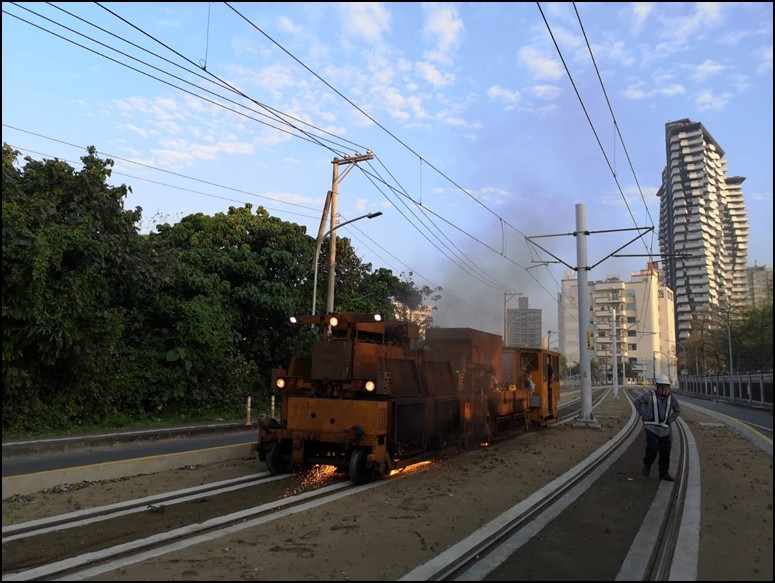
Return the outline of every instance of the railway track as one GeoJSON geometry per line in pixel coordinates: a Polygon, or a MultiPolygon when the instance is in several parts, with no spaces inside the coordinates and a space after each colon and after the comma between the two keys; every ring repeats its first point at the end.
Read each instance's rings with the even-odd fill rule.
{"type": "Polygon", "coordinates": [[[22,539],[89,525],[102,521],[111,520],[141,512],[165,509],[169,506],[195,500],[201,500],[204,496],[221,494],[253,486],[263,481],[275,481],[286,476],[274,477],[266,472],[228,480],[222,481],[177,491],[135,499],[110,505],[76,511],[71,513],[9,526],[2,528],[2,540],[3,544],[22,539]]]}
{"type": "MultiPolygon", "coordinates": [[[[293,513],[298,513],[393,483],[391,478],[355,488],[350,482],[338,481],[289,495],[288,477],[272,477],[264,472],[241,478],[111,505],[3,528],[3,579],[10,581],[47,580],[80,580],[95,577],[220,537],[263,525],[293,513]],[[178,525],[187,506],[220,500],[207,519],[178,525]],[[83,549],[80,533],[96,530],[105,534],[97,547],[83,549]],[[148,523],[149,519],[159,521],[158,530],[137,532],[125,525],[141,522],[148,523]],[[246,507],[233,511],[217,511],[233,508],[238,501],[246,507]],[[34,553],[35,548],[53,549],[48,553],[34,553]]],[[[586,463],[576,466],[524,501],[429,562],[418,567],[409,566],[403,580],[475,580],[485,578],[494,571],[544,524],[563,511],[604,473],[638,433],[640,425],[634,416],[610,444],[596,452],[586,463]]],[[[681,522],[661,519],[659,540],[667,541],[661,546],[655,544],[647,562],[630,560],[630,568],[642,571],[642,577],[658,579],[671,568],[672,556],[665,549],[673,548],[681,522]]],[[[579,412],[570,400],[563,407],[566,422],[579,412]]],[[[679,496],[672,506],[672,514],[678,514],[682,503],[679,496]]],[[[674,490],[679,493],[684,479],[678,479],[674,490]]],[[[595,407],[604,395],[595,395],[595,407]]]]}
{"type": "MultiPolygon", "coordinates": [[[[601,448],[582,466],[575,467],[483,528],[432,560],[415,568],[402,577],[400,581],[456,581],[511,580],[509,576],[498,576],[498,572],[523,545],[541,533],[548,523],[564,512],[609,471],[612,465],[632,444],[641,431],[641,424],[635,412],[613,441],[601,448]]],[[[675,432],[677,439],[674,448],[678,469],[674,484],[666,483],[655,495],[663,499],[645,519],[628,555],[624,559],[616,580],[632,580],[653,581],[670,580],[683,522],[683,508],[689,488],[689,436],[686,424],[680,421],[675,432]]],[[[696,566],[682,565],[681,573],[696,570],[696,566]]],[[[552,546],[552,541],[543,536],[544,544],[552,546]]]]}
{"type": "MultiPolygon", "coordinates": [[[[348,480],[339,482],[241,510],[133,540],[129,540],[100,549],[77,553],[62,559],[11,573],[4,573],[3,580],[14,581],[26,581],[67,577],[70,581],[93,577],[120,567],[177,550],[218,536],[222,536],[269,522],[281,514],[300,512],[355,493],[355,488],[348,480]]],[[[8,552],[14,555],[14,549],[6,546],[15,541],[54,534],[61,537],[61,529],[87,528],[98,521],[116,520],[141,510],[147,499],[129,502],[126,509],[117,507],[94,509],[88,519],[79,516],[59,517],[56,527],[43,524],[33,525],[20,525],[20,531],[3,537],[4,555],[8,552]]],[[[159,509],[189,501],[201,493],[163,496],[164,503],[149,507],[159,509]]],[[[204,488],[210,497],[244,488],[246,484],[242,483],[215,489],[204,488]]],[[[262,477],[258,479],[267,483],[283,479],[275,477],[262,477]]],[[[110,525],[102,525],[105,532],[110,530],[110,525]]],[[[377,481],[372,487],[380,485],[377,481]]]]}

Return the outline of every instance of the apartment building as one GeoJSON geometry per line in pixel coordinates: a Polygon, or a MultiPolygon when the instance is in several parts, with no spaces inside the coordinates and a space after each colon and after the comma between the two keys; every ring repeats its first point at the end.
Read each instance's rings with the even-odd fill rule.
{"type": "Polygon", "coordinates": [[[544,346],[542,332],[542,310],[537,308],[529,308],[529,298],[521,295],[518,299],[518,308],[509,308],[505,310],[505,328],[504,332],[505,346],[518,346],[539,347],[544,346]]]}
{"type": "Polygon", "coordinates": [[[660,200],[659,241],[665,285],[674,291],[676,332],[680,341],[689,336],[693,319],[705,309],[734,307],[746,303],[748,296],[747,266],[749,225],[744,203],[742,185],[745,177],[727,176],[727,165],[723,150],[701,123],[683,119],[666,123],[666,165],[662,175],[662,183],[657,195],[660,200]]]}
{"type": "MultiPolygon", "coordinates": [[[[675,334],[674,303],[673,293],[662,281],[656,264],[650,263],[642,270],[631,274],[630,281],[623,281],[616,277],[609,277],[601,281],[588,282],[588,315],[590,336],[587,342],[590,358],[596,360],[611,376],[615,346],[617,373],[619,380],[650,382],[656,374],[666,374],[673,378],[677,378],[676,363],[677,344],[675,334]]],[[[578,282],[575,272],[568,272],[562,279],[558,305],[559,349],[570,365],[579,361],[579,345],[578,282]]]]}
{"type": "Polygon", "coordinates": [[[748,267],[747,272],[748,283],[749,303],[756,306],[771,304],[773,300],[773,270],[771,267],[759,266],[755,264],[753,267],[748,267]]]}

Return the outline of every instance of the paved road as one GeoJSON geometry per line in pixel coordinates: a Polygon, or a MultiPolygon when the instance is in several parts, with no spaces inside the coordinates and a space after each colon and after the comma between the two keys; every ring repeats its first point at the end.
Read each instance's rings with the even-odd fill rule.
{"type": "Polygon", "coordinates": [[[106,433],[73,437],[52,438],[2,443],[2,478],[6,477],[100,464],[237,445],[244,445],[246,456],[250,450],[250,444],[256,440],[256,428],[244,424],[228,422],[106,433]]]}

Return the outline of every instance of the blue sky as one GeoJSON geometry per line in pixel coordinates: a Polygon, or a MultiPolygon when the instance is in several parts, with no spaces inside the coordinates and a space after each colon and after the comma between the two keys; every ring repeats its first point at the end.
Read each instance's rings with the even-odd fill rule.
{"type": "Polygon", "coordinates": [[[576,208],[581,204],[587,217],[589,280],[617,276],[626,280],[658,251],[658,188],[665,163],[665,123],[684,118],[702,123],[725,151],[729,176],[746,176],[743,189],[750,226],[749,264],[772,266],[772,166],[773,154],[772,3],[155,3],[3,3],[3,141],[35,159],[60,157],[78,168],[88,145],[116,162],[111,183],[132,186],[126,208],[143,207],[144,229],[197,212],[211,215],[248,203],[317,233],[326,192],[332,188],[332,159],[372,151],[372,160],[340,167],[338,206],[341,222],[382,210],[383,216],[343,226],[336,234],[348,237],[364,260],[445,292],[434,318],[439,325],[466,326],[502,333],[504,299],[517,290],[530,297],[530,306],[543,309],[544,331],[556,329],[558,284],[569,266],[576,267],[576,208]],[[616,251],[638,257],[607,257],[616,251]]]}

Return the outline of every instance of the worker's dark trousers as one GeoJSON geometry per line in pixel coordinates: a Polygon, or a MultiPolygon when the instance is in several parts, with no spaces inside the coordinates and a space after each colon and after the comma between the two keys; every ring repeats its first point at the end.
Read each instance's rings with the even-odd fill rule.
{"type": "Polygon", "coordinates": [[[660,476],[669,474],[671,445],[671,436],[659,437],[651,431],[645,430],[646,438],[646,448],[644,460],[644,465],[650,467],[656,459],[658,454],[659,458],[658,464],[660,476]]]}

